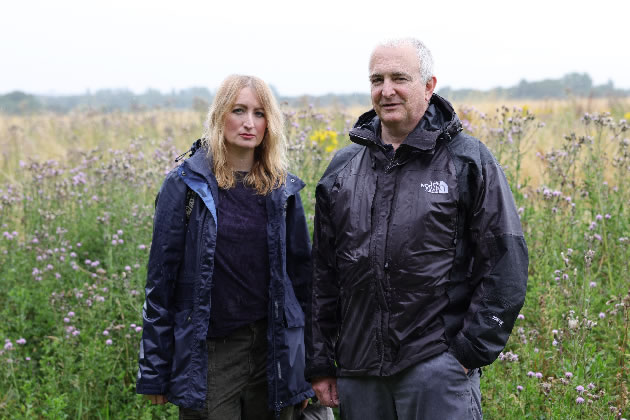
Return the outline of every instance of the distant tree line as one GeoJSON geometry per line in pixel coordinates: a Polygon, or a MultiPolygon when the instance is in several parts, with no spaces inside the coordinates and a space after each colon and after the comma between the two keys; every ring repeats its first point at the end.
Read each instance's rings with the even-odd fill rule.
{"type": "Polygon", "coordinates": [[[546,79],[539,81],[529,82],[523,79],[517,85],[507,88],[498,87],[493,89],[485,90],[463,89],[453,89],[446,87],[439,89],[438,93],[443,96],[455,101],[478,99],[560,99],[572,97],[617,97],[630,96],[630,90],[616,89],[612,81],[601,85],[594,85],[590,76],[585,73],[569,73],[559,79],[546,79]]]}
{"type": "MultiPolygon", "coordinates": [[[[163,93],[154,89],[150,89],[138,95],[127,89],[111,89],[99,90],[93,93],[89,91],[81,95],[35,95],[17,91],[0,96],[0,112],[10,114],[27,114],[41,112],[51,112],[64,113],[74,110],[93,110],[106,112],[115,111],[134,111],[159,108],[207,110],[214,93],[205,87],[194,87],[168,93],[163,93]]],[[[445,87],[438,90],[439,94],[453,101],[489,99],[535,99],[552,98],[630,96],[630,90],[616,89],[611,81],[602,85],[595,86],[587,73],[570,73],[561,78],[530,82],[523,80],[516,86],[505,88],[500,87],[488,90],[456,89],[445,87]]],[[[341,107],[356,106],[370,107],[370,95],[365,93],[343,94],[331,94],[315,96],[282,97],[272,85],[272,89],[280,101],[291,106],[337,106],[341,107]]]]}

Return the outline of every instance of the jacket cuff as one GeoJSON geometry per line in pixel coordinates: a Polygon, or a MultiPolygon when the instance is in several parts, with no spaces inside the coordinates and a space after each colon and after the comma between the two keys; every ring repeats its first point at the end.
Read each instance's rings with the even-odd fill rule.
{"type": "Polygon", "coordinates": [[[483,366],[474,356],[475,352],[472,343],[460,332],[451,340],[448,352],[452,354],[457,359],[461,365],[467,369],[473,369],[483,366]]]}
{"type": "Polygon", "coordinates": [[[165,383],[161,384],[149,383],[145,383],[138,381],[136,385],[136,394],[157,395],[166,395],[168,390],[168,384],[165,383]]]}
{"type": "Polygon", "coordinates": [[[337,377],[337,369],[333,366],[328,365],[324,366],[320,366],[312,367],[305,369],[305,378],[308,382],[312,382],[313,378],[324,377],[337,377]]]}

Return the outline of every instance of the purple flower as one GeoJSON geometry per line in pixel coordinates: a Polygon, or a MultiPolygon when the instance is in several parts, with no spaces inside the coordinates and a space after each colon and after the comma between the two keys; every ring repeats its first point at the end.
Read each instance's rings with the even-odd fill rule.
{"type": "Polygon", "coordinates": [[[591,390],[595,388],[595,386],[592,382],[588,384],[587,387],[587,388],[591,390]]]}
{"type": "Polygon", "coordinates": [[[13,348],[13,344],[9,341],[7,341],[4,346],[4,349],[7,350],[11,350],[13,348]]]}
{"type": "Polygon", "coordinates": [[[521,320],[525,319],[524,315],[523,314],[519,314],[517,317],[517,319],[521,320]]]}
{"type": "Polygon", "coordinates": [[[137,332],[141,332],[142,331],[142,327],[139,326],[135,328],[136,333],[137,332]]]}
{"type": "Polygon", "coordinates": [[[592,280],[589,284],[590,287],[593,288],[597,287],[597,283],[593,281],[592,280]]]}
{"type": "Polygon", "coordinates": [[[520,385],[517,386],[517,391],[519,392],[523,391],[523,387],[520,385]]]}
{"type": "Polygon", "coordinates": [[[67,316],[70,317],[74,317],[75,315],[76,314],[72,311],[68,312],[67,316]]]}
{"type": "Polygon", "coordinates": [[[80,330],[77,329],[77,330],[72,331],[72,335],[74,336],[78,336],[80,334],[80,330]]]}
{"type": "Polygon", "coordinates": [[[66,317],[63,318],[64,323],[69,323],[70,321],[70,319],[66,317]]]}
{"type": "Polygon", "coordinates": [[[543,376],[541,372],[536,372],[535,375],[537,379],[542,379],[543,376]]]}
{"type": "Polygon", "coordinates": [[[138,247],[138,249],[142,250],[146,249],[146,245],[142,244],[141,243],[138,247]]]}
{"type": "Polygon", "coordinates": [[[572,378],[573,376],[572,372],[565,372],[565,377],[568,379],[572,378]]]}
{"type": "Polygon", "coordinates": [[[583,386],[579,385],[576,387],[576,391],[580,393],[583,393],[585,389],[584,388],[583,386]]]}
{"type": "Polygon", "coordinates": [[[599,314],[599,318],[602,319],[603,319],[607,316],[606,315],[604,312],[600,312],[599,314]]]}
{"type": "Polygon", "coordinates": [[[32,359],[30,357],[26,357],[25,359],[26,361],[30,361],[32,359]]]}
{"type": "Polygon", "coordinates": [[[529,371],[527,374],[528,377],[534,377],[535,375],[536,374],[532,371],[529,371]]]}
{"type": "Polygon", "coordinates": [[[108,346],[113,344],[112,340],[111,339],[107,339],[105,342],[106,346],[107,344],[108,346]]]}
{"type": "Polygon", "coordinates": [[[109,335],[109,331],[107,330],[105,330],[101,333],[105,336],[109,335]]]}
{"type": "Polygon", "coordinates": [[[602,241],[602,239],[601,235],[597,234],[595,234],[593,235],[596,240],[601,241],[602,241]]]}
{"type": "Polygon", "coordinates": [[[20,339],[16,340],[16,343],[22,345],[26,344],[26,340],[23,338],[18,338],[20,339]]]}
{"type": "Polygon", "coordinates": [[[558,345],[558,341],[554,339],[552,342],[552,346],[556,346],[558,345]]]}
{"type": "Polygon", "coordinates": [[[596,220],[599,221],[603,219],[603,216],[601,214],[597,214],[596,216],[596,220]]]}
{"type": "Polygon", "coordinates": [[[580,397],[577,397],[576,399],[576,403],[579,404],[580,404],[584,403],[584,398],[580,397]]]}

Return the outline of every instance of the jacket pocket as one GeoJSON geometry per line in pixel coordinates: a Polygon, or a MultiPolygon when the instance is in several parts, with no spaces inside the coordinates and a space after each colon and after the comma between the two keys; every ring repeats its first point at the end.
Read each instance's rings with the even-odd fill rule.
{"type": "Polygon", "coordinates": [[[190,366],[191,360],[191,353],[194,337],[194,331],[192,319],[192,313],[193,309],[189,308],[175,313],[173,333],[174,334],[172,358],[171,381],[171,391],[175,392],[183,386],[187,376],[184,371],[190,366]]]}

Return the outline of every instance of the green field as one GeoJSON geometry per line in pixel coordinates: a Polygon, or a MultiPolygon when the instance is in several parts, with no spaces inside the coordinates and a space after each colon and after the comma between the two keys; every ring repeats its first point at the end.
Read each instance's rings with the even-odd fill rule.
{"type": "MultiPolygon", "coordinates": [[[[175,165],[173,159],[199,137],[205,114],[193,111],[158,110],[129,113],[76,112],[63,115],[0,116],[0,340],[0,419],[106,419],[176,418],[175,406],[153,407],[134,393],[146,266],[152,231],[153,201],[165,173],[175,165]]],[[[617,100],[596,102],[582,101],[523,104],[458,104],[458,113],[466,129],[486,143],[500,160],[512,187],[530,251],[529,281],[526,302],[507,347],[497,362],[482,371],[483,411],[486,419],[607,419],[630,418],[628,325],[630,317],[630,131],[624,118],[630,120],[630,102],[617,100]]],[[[348,143],[346,134],[360,110],[286,109],[291,169],[308,184],[302,195],[311,225],[315,184],[336,149],[348,143]]]]}

